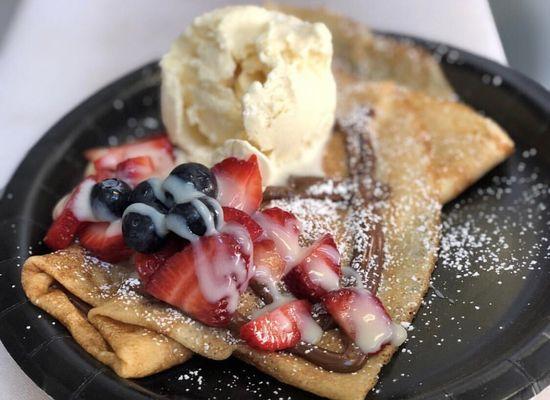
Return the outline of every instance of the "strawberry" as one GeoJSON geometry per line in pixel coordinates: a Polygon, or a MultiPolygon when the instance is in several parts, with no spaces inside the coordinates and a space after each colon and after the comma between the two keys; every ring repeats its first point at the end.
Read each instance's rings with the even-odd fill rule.
{"type": "Polygon", "coordinates": [[[319,302],[324,295],[331,291],[339,288],[339,280],[341,275],[340,262],[340,255],[333,238],[330,234],[326,234],[309,247],[303,260],[295,266],[285,275],[283,279],[289,291],[299,298],[304,298],[309,300],[313,303],[319,302]]]}
{"type": "Polygon", "coordinates": [[[54,209],[54,214],[58,214],[49,229],[44,239],[45,244],[52,249],[57,250],[66,248],[72,243],[78,230],[84,221],[79,220],[75,211],[75,204],[80,202],[79,198],[88,196],[92,186],[97,182],[97,176],[89,176],[76,186],[68,196],[67,200],[61,200],[65,203],[55,211],[54,209]]]}
{"type": "Polygon", "coordinates": [[[222,206],[235,208],[250,214],[258,210],[262,201],[262,180],[256,156],[252,155],[248,160],[242,160],[232,157],[226,159],[215,165],[211,169],[216,178],[218,186],[218,200],[222,206]]]}
{"type": "MultiPolygon", "coordinates": [[[[271,279],[277,281],[282,277],[286,267],[286,263],[277,250],[274,241],[269,239],[264,239],[254,244],[253,260],[256,268],[257,274],[269,273],[269,277],[264,277],[267,279],[271,279]]],[[[265,279],[260,277],[261,280],[265,279]]]]}
{"type": "Polygon", "coordinates": [[[118,164],[127,159],[143,156],[149,156],[153,163],[155,170],[162,174],[167,173],[173,166],[174,161],[173,148],[171,143],[165,134],[158,135],[133,142],[113,147],[95,148],[90,149],[85,152],[85,157],[94,164],[96,171],[105,170],[115,170],[118,164]]]}
{"type": "Polygon", "coordinates": [[[247,288],[249,276],[248,261],[240,252],[239,245],[232,236],[224,234],[209,236],[204,236],[171,257],[151,275],[145,286],[145,290],[154,297],[178,308],[199,321],[211,326],[227,326],[238,304],[240,294],[247,288]]]}
{"type": "Polygon", "coordinates": [[[119,163],[116,167],[115,176],[127,183],[132,187],[134,187],[141,182],[151,177],[155,174],[155,168],[151,157],[147,156],[140,156],[127,159],[119,163]]]}
{"type": "Polygon", "coordinates": [[[55,220],[49,229],[44,239],[45,244],[52,249],[57,250],[66,248],[72,243],[77,232],[82,222],[78,220],[70,209],[65,208],[55,220]]]}
{"type": "Polygon", "coordinates": [[[223,211],[224,217],[225,222],[235,222],[240,224],[244,226],[247,230],[253,242],[257,241],[263,233],[261,226],[256,222],[247,214],[243,211],[230,207],[223,207],[223,211]]]}
{"type": "Polygon", "coordinates": [[[253,215],[254,220],[262,227],[264,233],[261,239],[267,239],[273,242],[276,250],[281,258],[285,263],[285,271],[290,267],[300,261],[303,250],[299,244],[300,226],[298,221],[294,215],[277,207],[274,207],[258,212],[253,215]]]}
{"type": "Polygon", "coordinates": [[[96,222],[87,224],[80,230],[79,235],[80,244],[98,258],[108,262],[118,262],[127,259],[131,256],[132,252],[125,244],[121,227],[121,220],[110,222],[96,222]]]}
{"type": "Polygon", "coordinates": [[[363,352],[367,354],[372,354],[378,352],[383,346],[391,340],[395,325],[402,330],[400,326],[392,323],[391,319],[380,300],[374,295],[367,290],[362,288],[342,288],[330,292],[324,296],[323,303],[326,309],[340,327],[349,337],[355,341],[363,352]],[[369,340],[364,340],[365,334],[368,334],[369,340]]]}
{"type": "Polygon", "coordinates": [[[182,249],[182,244],[175,240],[170,240],[163,248],[156,252],[152,253],[136,253],[133,260],[134,264],[142,282],[147,283],[151,275],[159,268],[165,264],[168,259],[182,249]]]}
{"type": "Polygon", "coordinates": [[[299,328],[302,317],[311,318],[310,314],[311,308],[310,304],[304,300],[294,300],[279,307],[243,325],[240,329],[240,337],[247,342],[248,345],[258,350],[271,351],[283,350],[295,346],[301,339],[301,333],[299,328]]]}
{"type": "Polygon", "coordinates": [[[282,227],[288,227],[291,232],[297,235],[301,234],[300,233],[300,225],[298,220],[293,214],[278,207],[273,207],[262,210],[261,214],[269,218],[270,221],[282,227]]]}

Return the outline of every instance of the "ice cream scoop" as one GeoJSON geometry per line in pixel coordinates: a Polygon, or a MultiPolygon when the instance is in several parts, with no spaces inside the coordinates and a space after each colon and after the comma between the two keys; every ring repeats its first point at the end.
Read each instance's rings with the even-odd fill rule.
{"type": "Polygon", "coordinates": [[[331,34],[324,24],[305,22],[295,17],[255,6],[234,6],[215,10],[196,18],[190,27],[173,44],[170,50],[162,59],[162,116],[170,137],[182,150],[187,159],[207,164],[215,163],[216,158],[234,155],[242,157],[254,153],[262,160],[261,166],[265,184],[283,184],[289,175],[322,174],[321,156],[333,124],[336,101],[336,85],[331,71],[332,49],[331,34]]]}

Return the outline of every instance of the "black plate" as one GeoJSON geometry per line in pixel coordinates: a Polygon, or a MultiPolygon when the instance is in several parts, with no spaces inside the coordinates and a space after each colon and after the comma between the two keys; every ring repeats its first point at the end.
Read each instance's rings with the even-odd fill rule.
{"type": "MultiPolygon", "coordinates": [[[[444,71],[463,100],[498,121],[511,135],[517,144],[517,151],[510,159],[492,171],[444,210],[443,249],[433,280],[433,286],[409,333],[410,340],[383,370],[379,384],[369,396],[373,399],[479,399],[529,398],[550,383],[550,94],[534,82],[503,66],[451,47],[420,41],[441,58],[444,71]]],[[[159,72],[156,64],[150,64],[128,75],[97,93],[57,123],[31,150],[4,191],[0,206],[0,337],[14,359],[35,382],[55,399],[111,399],[282,398],[308,399],[316,397],[280,383],[237,360],[214,362],[197,356],[183,365],[144,379],[132,380],[121,379],[81,349],[62,326],[26,299],[20,284],[20,267],[29,254],[42,254],[49,250],[40,242],[50,222],[50,212],[57,199],[76,184],[85,166],[82,151],[89,147],[123,142],[128,136],[142,136],[159,129],[159,72]]]]}

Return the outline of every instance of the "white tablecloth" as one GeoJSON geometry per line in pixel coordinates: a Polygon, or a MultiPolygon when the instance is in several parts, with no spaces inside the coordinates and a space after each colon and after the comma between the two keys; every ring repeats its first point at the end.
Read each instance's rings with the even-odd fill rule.
{"type": "MultiPolygon", "coordinates": [[[[4,186],[27,151],[51,125],[81,101],[106,84],[145,63],[159,58],[168,48],[171,41],[189,24],[193,17],[209,9],[232,3],[226,0],[207,1],[197,0],[96,0],[92,1],[62,0],[25,0],[20,5],[0,53],[0,115],[1,127],[0,187],[4,186]]],[[[455,45],[503,63],[506,61],[488,3],[481,0],[395,0],[377,1],[363,0],[335,1],[300,1],[295,3],[324,5],[364,21],[374,28],[411,34],[455,45]]],[[[30,400],[47,399],[46,395],[23,373],[0,343],[0,397],[7,399],[30,400]]]]}

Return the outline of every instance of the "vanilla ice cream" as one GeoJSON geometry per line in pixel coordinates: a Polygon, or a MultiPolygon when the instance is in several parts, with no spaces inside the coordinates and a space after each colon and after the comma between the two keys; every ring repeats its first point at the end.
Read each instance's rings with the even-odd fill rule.
{"type": "Polygon", "coordinates": [[[255,153],[259,158],[264,184],[283,184],[289,175],[322,175],[321,156],[333,124],[336,101],[336,85],[331,71],[332,49],[331,34],[324,24],[304,22],[294,17],[255,6],[235,6],[215,10],[197,18],[181,37],[176,40],[161,62],[162,74],[162,116],[170,137],[182,150],[188,160],[211,164],[229,156],[243,157],[255,153]]]}

